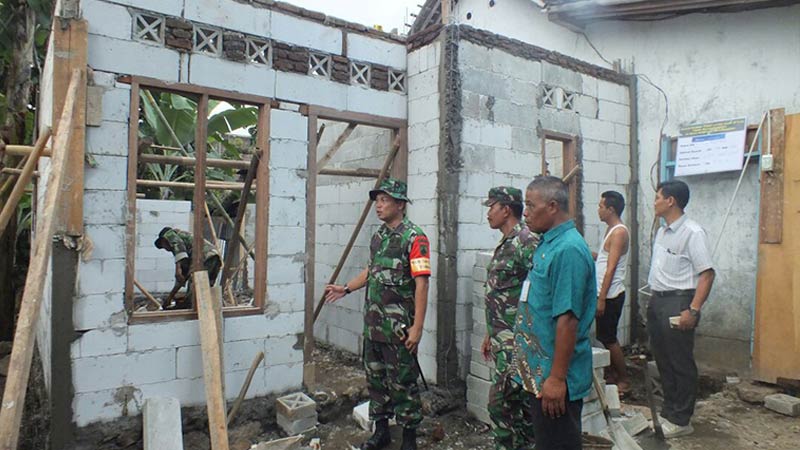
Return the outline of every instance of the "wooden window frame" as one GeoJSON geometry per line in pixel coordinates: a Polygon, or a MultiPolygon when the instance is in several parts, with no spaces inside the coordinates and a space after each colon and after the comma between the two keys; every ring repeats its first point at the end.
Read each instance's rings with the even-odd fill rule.
{"type": "Polygon", "coordinates": [[[582,200],[581,195],[583,178],[582,169],[581,156],[578,150],[578,136],[563,133],[550,130],[543,130],[541,137],[541,175],[544,175],[547,167],[546,160],[546,141],[548,140],[561,142],[563,144],[562,157],[562,177],[569,177],[568,185],[569,191],[569,213],[574,218],[577,230],[583,234],[584,224],[584,216],[582,208],[582,200]]]}
{"type": "MultiPolygon", "coordinates": [[[[128,151],[126,236],[126,264],[124,302],[130,324],[171,321],[194,320],[198,318],[196,301],[190,310],[160,311],[136,313],[133,308],[136,242],[136,207],[138,156],[138,140],[140,93],[141,89],[155,89],[183,95],[198,97],[198,123],[194,142],[207,142],[207,111],[209,99],[252,104],[259,108],[256,148],[260,150],[262,162],[258,166],[255,187],[256,196],[255,263],[254,299],[253,306],[221,308],[223,316],[231,317],[261,314],[265,308],[267,297],[269,202],[270,114],[275,100],[269,98],[179,83],[171,83],[144,77],[120,77],[119,82],[130,82],[131,88],[128,151]]],[[[195,185],[192,206],[206,203],[206,190],[199,187],[206,184],[207,154],[206,145],[197,145],[195,151],[195,185]]],[[[202,229],[206,223],[205,208],[193,208],[193,230],[202,229]]],[[[191,271],[202,270],[201,252],[195,252],[191,271]]],[[[193,248],[202,248],[202,235],[195,232],[193,248]]]]}

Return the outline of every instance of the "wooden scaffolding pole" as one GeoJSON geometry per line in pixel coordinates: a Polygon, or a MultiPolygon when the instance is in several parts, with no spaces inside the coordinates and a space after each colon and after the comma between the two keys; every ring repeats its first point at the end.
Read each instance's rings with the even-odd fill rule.
{"type": "Polygon", "coordinates": [[[335,155],[338,151],[344,144],[355,129],[357,125],[356,123],[350,123],[337,139],[332,146],[326,153],[317,163],[317,171],[322,170],[326,165],[335,155]]]}
{"type": "Polygon", "coordinates": [[[16,450],[18,444],[20,428],[35,342],[35,329],[39,314],[52,246],[52,242],[58,216],[53,213],[62,198],[65,169],[73,126],[72,122],[76,105],[76,97],[79,87],[85,84],[84,73],[77,69],[72,72],[71,79],[53,148],[55,153],[51,163],[51,173],[44,197],[43,210],[52,213],[44,214],[36,229],[35,238],[18,319],[0,415],[0,450],[16,450]]]}
{"type": "MultiPolygon", "coordinates": [[[[360,217],[341,256],[335,269],[329,280],[328,284],[333,284],[337,279],[365,221],[374,202],[371,198],[367,200],[360,217]]],[[[399,133],[393,143],[392,148],[387,156],[373,189],[377,189],[382,181],[386,177],[393,162],[401,146],[401,136],[399,133]]],[[[325,303],[323,293],[317,305],[314,313],[313,322],[315,323],[325,303]]]]}
{"type": "Polygon", "coordinates": [[[32,178],[40,156],[51,135],[51,129],[47,128],[37,140],[34,151],[26,162],[8,199],[0,213],[0,235],[2,235],[11,219],[15,216],[18,204],[24,193],[25,188],[32,178]]]}
{"type": "MultiPolygon", "coordinates": [[[[257,172],[260,160],[260,152],[252,158],[249,169],[247,173],[239,203],[233,231],[234,236],[239,235],[242,227],[247,206],[247,200],[254,180],[257,172]]],[[[221,285],[225,293],[230,287],[230,280],[233,268],[232,266],[234,255],[233,248],[229,248],[225,256],[224,266],[222,275],[221,285]]]]}

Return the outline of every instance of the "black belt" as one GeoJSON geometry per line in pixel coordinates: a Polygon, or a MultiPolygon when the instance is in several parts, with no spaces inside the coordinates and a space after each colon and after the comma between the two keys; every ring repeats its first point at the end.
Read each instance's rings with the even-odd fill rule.
{"type": "Polygon", "coordinates": [[[681,290],[659,291],[652,291],[653,297],[667,297],[688,296],[692,297],[696,294],[694,289],[690,289],[688,290],[681,290]]]}

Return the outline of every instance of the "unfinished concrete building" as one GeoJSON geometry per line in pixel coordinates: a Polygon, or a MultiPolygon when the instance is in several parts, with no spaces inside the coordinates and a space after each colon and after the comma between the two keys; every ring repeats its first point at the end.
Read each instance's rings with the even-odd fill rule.
{"type": "MultiPolygon", "coordinates": [[[[672,177],[673,143],[680,125],[747,115],[751,138],[763,114],[771,108],[800,111],[800,55],[739,38],[733,31],[750,30],[768,41],[799,42],[800,6],[772,8],[785,2],[754,1],[740,11],[723,2],[686,12],[705,12],[653,22],[630,22],[683,13],[677,9],[629,10],[624,8],[572,9],[568,2],[548,2],[549,16],[530,0],[426,2],[408,37],[392,35],[279,2],[219,0],[63,0],[58,4],[42,88],[41,126],[53,124],[64,97],[70,67],[87,71],[85,124],[76,125],[79,138],[71,147],[73,199],[54,251],[36,336],[53,409],[65,428],[139,414],[145,398],[168,394],[185,406],[205,402],[199,326],[196,310],[152,310],[142,292],[167,293],[172,286],[173,261],[150,244],[163,226],[197,230],[234,252],[243,263],[230,299],[223,293],[224,381],[232,398],[257,351],[266,354],[247,397],[292,390],[314,383],[313,347],[315,338],[358,355],[362,342],[362,301],[356,295],[314,314],[326,282],[346,280],[366,265],[368,236],[379,223],[368,210],[367,191],[386,172],[409,181],[410,218],[428,233],[433,251],[428,314],[419,357],[427,381],[445,385],[460,379],[476,390],[488,372],[474,362],[483,329],[481,270],[498,237],[487,225],[481,202],[492,185],[525,186],[534,176],[548,172],[569,181],[572,213],[591,248],[597,248],[605,231],[594,210],[600,193],[613,188],[629,200],[623,220],[634,230],[627,292],[631,292],[619,330],[624,345],[637,338],[638,290],[647,282],[654,182],[672,177]],[[234,226],[238,215],[216,193],[244,192],[242,227],[234,226]],[[244,132],[227,110],[251,116],[244,132]],[[210,123],[215,112],[227,118],[221,132],[210,123]],[[250,174],[251,196],[247,180],[233,178],[237,170],[250,174]],[[189,121],[187,135],[177,135],[180,120],[189,121]],[[762,81],[762,73],[795,75],[762,81]],[[694,45],[715,38],[714,49],[694,45]],[[739,92],[755,84],[752,96],[739,92]]],[[[759,177],[755,169],[749,173],[727,229],[732,244],[719,247],[718,282],[699,332],[698,350],[704,361],[746,371],[776,336],[758,324],[756,285],[759,210],[759,177]]],[[[692,178],[693,199],[689,212],[717,238],[738,172],[692,178]]],[[[771,355],[754,368],[764,380],[798,369],[799,361],[777,363],[771,355]]],[[[40,186],[47,185],[45,162],[40,186]]]]}

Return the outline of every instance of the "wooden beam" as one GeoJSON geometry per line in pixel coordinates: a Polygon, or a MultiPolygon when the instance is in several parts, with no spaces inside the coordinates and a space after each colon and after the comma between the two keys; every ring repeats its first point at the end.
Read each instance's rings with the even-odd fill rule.
{"type": "Polygon", "coordinates": [[[130,127],[128,139],[127,197],[126,231],[125,286],[125,303],[127,311],[132,315],[134,303],[133,303],[136,251],[136,214],[138,159],[138,141],[140,94],[139,85],[134,82],[131,86],[129,109],[129,119],[130,127]]]}
{"type": "Polygon", "coordinates": [[[319,175],[342,176],[356,177],[365,178],[376,178],[380,175],[380,170],[376,169],[360,168],[354,169],[323,169],[318,171],[319,175]]]}
{"type": "MultiPolygon", "coordinates": [[[[254,293],[255,305],[261,308],[266,303],[267,289],[268,251],[270,188],[269,178],[270,144],[270,125],[271,103],[265,103],[260,106],[258,119],[257,140],[256,144],[261,153],[263,164],[258,164],[256,176],[256,205],[255,244],[255,255],[254,293]]],[[[241,243],[247,247],[247,242],[241,237],[241,243]]]]}
{"type": "Polygon", "coordinates": [[[404,128],[408,125],[406,120],[368,114],[337,110],[332,108],[319,106],[309,105],[308,110],[308,116],[314,115],[319,119],[331,120],[351,123],[355,123],[362,125],[393,129],[404,128]]]}
{"type": "Polygon", "coordinates": [[[264,351],[258,353],[252,363],[245,380],[235,401],[228,413],[226,422],[228,427],[235,417],[245,397],[253,378],[254,374],[264,357],[264,351]]]}
{"type": "MultiPolygon", "coordinates": [[[[188,182],[175,182],[154,180],[136,179],[136,186],[149,187],[166,187],[180,189],[194,190],[197,185],[196,183],[188,182]]],[[[244,189],[244,183],[232,182],[206,181],[205,189],[210,190],[240,190],[244,189]]]]}
{"type": "Polygon", "coordinates": [[[206,203],[206,180],[206,171],[205,166],[207,154],[207,129],[206,125],[208,114],[209,95],[204,94],[198,103],[197,108],[197,112],[198,124],[202,125],[196,127],[195,142],[195,156],[196,160],[195,169],[195,180],[196,186],[194,191],[193,204],[193,236],[192,269],[194,272],[203,270],[204,256],[204,210],[206,203]]]}
{"type": "Polygon", "coordinates": [[[162,305],[150,292],[135,279],[134,278],[133,282],[136,287],[140,290],[147,300],[151,302],[155,306],[161,309],[162,305]]]}
{"type": "Polygon", "coordinates": [[[305,239],[306,261],[304,270],[305,280],[304,336],[303,347],[304,356],[303,379],[304,384],[307,389],[312,389],[316,383],[316,367],[313,360],[314,340],[314,318],[312,314],[314,307],[315,290],[316,286],[315,281],[316,229],[317,185],[318,179],[317,172],[317,150],[318,144],[316,131],[318,120],[317,115],[309,114],[308,119],[308,140],[307,171],[308,175],[306,183],[306,222],[305,239]]]}
{"type": "Polygon", "coordinates": [[[452,7],[451,0],[441,0],[441,20],[442,24],[447,25],[451,14],[452,7]]]}
{"type": "Polygon", "coordinates": [[[317,143],[320,142],[326,128],[326,123],[325,125],[324,123],[320,125],[319,128],[318,132],[316,134],[316,141],[317,143]]]}
{"type": "Polygon", "coordinates": [[[32,178],[38,162],[40,155],[51,135],[51,131],[48,127],[38,139],[35,146],[35,150],[28,159],[24,166],[20,175],[0,213],[0,235],[2,235],[11,219],[16,217],[16,210],[19,202],[25,192],[25,188],[32,178]]]}
{"type": "MultiPolygon", "coordinates": [[[[87,87],[85,82],[76,92],[74,119],[71,123],[72,131],[65,172],[67,179],[64,201],[57,205],[55,212],[59,216],[58,228],[64,230],[69,236],[83,236],[83,210],[86,108],[87,87]]],[[[53,113],[54,135],[61,133],[59,122],[54,119],[60,117],[62,107],[67,94],[70,75],[73,70],[80,70],[85,80],[88,57],[88,24],[86,20],[67,19],[56,17],[52,29],[54,34],[52,41],[54,46],[53,81],[53,113]]]]}
{"type": "MultiPolygon", "coordinates": [[[[44,214],[37,226],[17,324],[0,414],[0,450],[16,450],[18,442],[35,341],[35,333],[52,247],[57,218],[55,214],[44,214]]],[[[69,88],[60,121],[60,132],[56,135],[54,144],[55,156],[51,162],[50,173],[42,207],[43,211],[52,211],[61,201],[64,190],[65,172],[71,138],[73,114],[79,87],[85,84],[85,74],[79,70],[73,70],[69,88]]]]}
{"type": "MultiPolygon", "coordinates": [[[[336,140],[330,149],[326,153],[317,163],[317,170],[318,172],[326,166],[326,165],[334,156],[343,145],[355,129],[357,125],[356,123],[350,123],[347,127],[336,140]]],[[[318,140],[317,143],[318,146],[318,140]]]]}
{"type": "MultiPolygon", "coordinates": [[[[191,157],[149,154],[143,153],[139,155],[139,161],[143,163],[148,163],[164,165],[177,165],[190,167],[195,165],[195,158],[191,157]]],[[[206,163],[207,167],[242,169],[246,169],[250,167],[250,161],[231,160],[207,158],[206,163]]]]}
{"type": "Polygon", "coordinates": [[[199,270],[192,274],[199,320],[204,379],[211,446],[212,450],[228,450],[229,446],[225,405],[225,396],[223,386],[220,338],[221,334],[215,314],[214,299],[211,290],[207,271],[199,270]]]}
{"type": "MultiPolygon", "coordinates": [[[[5,148],[6,155],[13,156],[28,156],[34,151],[35,147],[26,145],[7,145],[5,148]]],[[[45,148],[41,153],[40,157],[51,157],[51,148],[45,148]]]]}
{"type": "Polygon", "coordinates": [[[392,130],[392,142],[399,137],[400,141],[400,149],[391,167],[390,176],[394,178],[406,181],[408,174],[408,132],[407,128],[402,128],[397,130],[392,130]]]}
{"type": "Polygon", "coordinates": [[[784,184],[785,144],[785,109],[774,109],[769,112],[769,122],[768,132],[762,143],[762,155],[766,151],[765,147],[768,138],[773,158],[773,170],[769,172],[762,172],[761,177],[759,225],[759,242],[763,244],[780,244],[783,239],[784,184]]]}
{"type": "MultiPolygon", "coordinates": [[[[233,230],[233,236],[239,235],[242,225],[247,206],[247,202],[256,173],[258,169],[260,156],[256,154],[251,160],[250,166],[246,176],[238,207],[237,214],[235,218],[235,224],[233,230]]],[[[228,289],[232,272],[232,266],[234,254],[233,248],[229,248],[226,254],[222,275],[221,285],[224,292],[228,289]]]]}
{"type": "MultiPolygon", "coordinates": [[[[342,254],[336,267],[327,284],[333,284],[337,279],[365,221],[374,201],[370,197],[367,201],[360,217],[342,254]]],[[[382,181],[386,177],[393,162],[400,148],[400,136],[398,136],[385,160],[379,176],[375,183],[373,189],[377,189],[382,181]]],[[[320,299],[315,310],[312,325],[317,319],[325,303],[323,294],[320,299]]]]}

